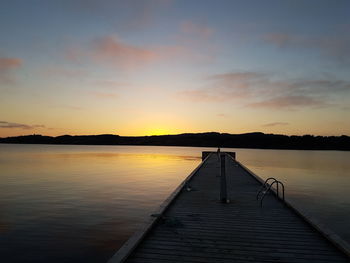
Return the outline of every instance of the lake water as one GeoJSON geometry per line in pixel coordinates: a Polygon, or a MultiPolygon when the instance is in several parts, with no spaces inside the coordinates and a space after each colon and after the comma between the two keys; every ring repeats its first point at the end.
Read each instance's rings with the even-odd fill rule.
{"type": "MultiPolygon", "coordinates": [[[[200,158],[202,150],[217,150],[208,148],[182,147],[124,146],[76,146],[54,145],[18,145],[0,144],[0,252],[2,262],[106,262],[137,228],[200,162],[200,158]]],[[[344,239],[350,242],[350,152],[329,151],[258,150],[254,149],[222,149],[236,152],[238,160],[247,166],[262,178],[275,177],[286,184],[286,198],[303,207],[344,239]]]]}

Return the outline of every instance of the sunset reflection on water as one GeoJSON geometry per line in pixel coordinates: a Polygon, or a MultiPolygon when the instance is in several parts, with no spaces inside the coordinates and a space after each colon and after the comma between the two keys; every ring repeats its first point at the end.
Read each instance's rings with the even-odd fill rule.
{"type": "MultiPolygon", "coordinates": [[[[76,262],[84,259],[84,262],[102,262],[108,259],[190,173],[201,162],[201,151],[216,150],[212,148],[136,146],[80,146],[58,145],[12,145],[0,144],[0,253],[9,262],[19,262],[30,259],[34,262],[39,258],[51,262],[76,262]]],[[[263,178],[274,176],[286,184],[286,198],[298,203],[344,238],[349,240],[350,200],[349,152],[325,151],[293,151],[245,149],[221,149],[237,152],[237,159],[263,178]]]]}

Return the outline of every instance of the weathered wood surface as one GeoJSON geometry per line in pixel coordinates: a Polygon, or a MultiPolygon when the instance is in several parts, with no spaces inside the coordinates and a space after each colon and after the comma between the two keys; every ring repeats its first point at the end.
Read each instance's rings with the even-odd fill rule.
{"type": "Polygon", "coordinates": [[[251,176],[229,156],[226,157],[226,169],[229,204],[220,203],[220,163],[216,155],[212,154],[190,180],[191,192],[185,186],[163,215],[127,259],[126,262],[158,262],[162,263],[179,262],[308,262],[349,262],[349,258],[327,240],[292,210],[287,207],[273,195],[266,197],[262,209],[256,199],[256,194],[261,184],[251,176]]]}

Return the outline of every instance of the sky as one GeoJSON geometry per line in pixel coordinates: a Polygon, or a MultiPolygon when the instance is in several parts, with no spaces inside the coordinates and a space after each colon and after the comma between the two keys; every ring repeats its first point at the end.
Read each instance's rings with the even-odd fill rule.
{"type": "Polygon", "coordinates": [[[350,135],[350,1],[344,0],[289,0],[226,0],[209,1],[173,0],[132,0],[128,1],[86,0],[0,0],[0,137],[36,134],[55,136],[60,135],[114,134],[136,136],[204,132],[241,133],[258,132],[294,135],[312,134],[317,135],[350,135]]]}

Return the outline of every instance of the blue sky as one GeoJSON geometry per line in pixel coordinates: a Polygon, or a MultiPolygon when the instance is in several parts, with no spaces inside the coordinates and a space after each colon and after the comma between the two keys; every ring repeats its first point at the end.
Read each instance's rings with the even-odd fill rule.
{"type": "Polygon", "coordinates": [[[213,131],[235,133],[258,131],[270,133],[335,135],[350,134],[350,123],[348,116],[350,105],[350,3],[346,1],[189,1],[163,0],[136,1],[1,1],[0,16],[0,93],[0,136],[10,136],[37,133],[50,135],[110,133],[124,135],[142,135],[213,131]]]}

